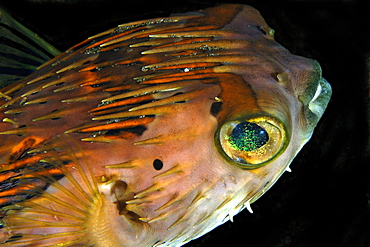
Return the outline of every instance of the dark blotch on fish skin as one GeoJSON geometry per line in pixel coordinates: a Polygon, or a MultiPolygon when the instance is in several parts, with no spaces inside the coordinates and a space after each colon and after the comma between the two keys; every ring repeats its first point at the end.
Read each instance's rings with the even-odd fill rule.
{"type": "Polygon", "coordinates": [[[215,117],[217,117],[218,113],[221,111],[222,107],[222,102],[214,102],[211,107],[211,114],[215,117]]]}
{"type": "Polygon", "coordinates": [[[144,126],[140,125],[135,127],[130,128],[126,128],[122,129],[110,130],[108,131],[103,135],[108,136],[118,136],[122,134],[121,132],[127,132],[135,134],[138,136],[142,135],[143,133],[147,128],[144,126]]]}
{"type": "Polygon", "coordinates": [[[163,167],[163,162],[161,160],[157,159],[155,159],[153,163],[153,167],[157,170],[161,170],[163,167]]]}

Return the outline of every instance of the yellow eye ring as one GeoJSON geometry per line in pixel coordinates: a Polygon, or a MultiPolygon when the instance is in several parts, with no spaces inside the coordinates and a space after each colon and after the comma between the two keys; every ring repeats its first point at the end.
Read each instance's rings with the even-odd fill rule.
{"type": "Polygon", "coordinates": [[[217,145],[220,149],[222,154],[232,161],[231,163],[245,169],[254,169],[263,166],[269,161],[277,157],[287,146],[287,135],[283,124],[275,118],[264,116],[259,116],[257,117],[245,118],[229,121],[222,125],[216,133],[216,141],[217,145]]]}

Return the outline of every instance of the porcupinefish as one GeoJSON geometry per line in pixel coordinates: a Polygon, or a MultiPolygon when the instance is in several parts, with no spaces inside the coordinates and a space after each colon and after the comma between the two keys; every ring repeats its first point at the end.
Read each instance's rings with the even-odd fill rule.
{"type": "Polygon", "coordinates": [[[3,84],[9,84],[0,91],[0,214],[1,220],[0,243],[10,246],[180,246],[208,232],[228,220],[262,196],[288,168],[293,158],[310,138],[330,99],[331,88],[323,77],[318,62],[292,54],[274,40],[274,31],[265,22],[257,10],[249,6],[232,4],[214,7],[199,11],[128,23],[91,37],[61,53],[5,14],[1,14],[2,53],[8,54],[2,58],[4,71],[0,77],[3,84]],[[35,70],[22,78],[11,73],[21,69],[35,70]]]}

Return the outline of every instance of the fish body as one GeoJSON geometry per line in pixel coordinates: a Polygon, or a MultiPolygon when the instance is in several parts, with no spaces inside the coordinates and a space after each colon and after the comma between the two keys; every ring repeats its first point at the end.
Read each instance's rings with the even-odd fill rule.
{"type": "Polygon", "coordinates": [[[254,8],[243,5],[224,5],[199,11],[124,24],[83,41],[45,63],[30,75],[2,89],[0,96],[0,199],[2,222],[0,241],[11,246],[180,246],[224,223],[263,195],[289,167],[291,161],[310,137],[330,98],[331,92],[329,84],[322,78],[320,66],[316,61],[294,55],[273,40],[273,31],[254,8]]]}

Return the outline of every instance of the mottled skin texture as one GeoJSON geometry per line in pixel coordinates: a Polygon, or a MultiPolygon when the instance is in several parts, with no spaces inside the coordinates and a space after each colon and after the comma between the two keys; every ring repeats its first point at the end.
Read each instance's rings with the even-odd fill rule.
{"type": "Polygon", "coordinates": [[[64,242],[68,245],[93,244],[97,246],[168,246],[181,245],[204,234],[224,222],[257,199],[278,179],[310,136],[330,97],[330,88],[321,77],[320,67],[315,61],[293,55],[273,40],[273,32],[254,8],[241,5],[225,5],[193,13],[126,24],[95,36],[75,46],[44,65],[28,77],[2,90],[0,117],[4,121],[0,125],[0,182],[2,186],[0,197],[4,216],[3,241],[14,235],[23,235],[15,244],[51,245],[64,242]],[[275,126],[277,140],[271,133],[269,144],[276,143],[277,149],[263,148],[264,162],[245,164],[232,159],[222,149],[223,135],[219,134],[223,127],[234,121],[256,122],[275,126]],[[154,160],[159,160],[164,164],[160,170],[153,167],[154,160]],[[39,237],[26,234],[41,234],[39,237]],[[37,167],[31,171],[27,167],[37,167]]]}

